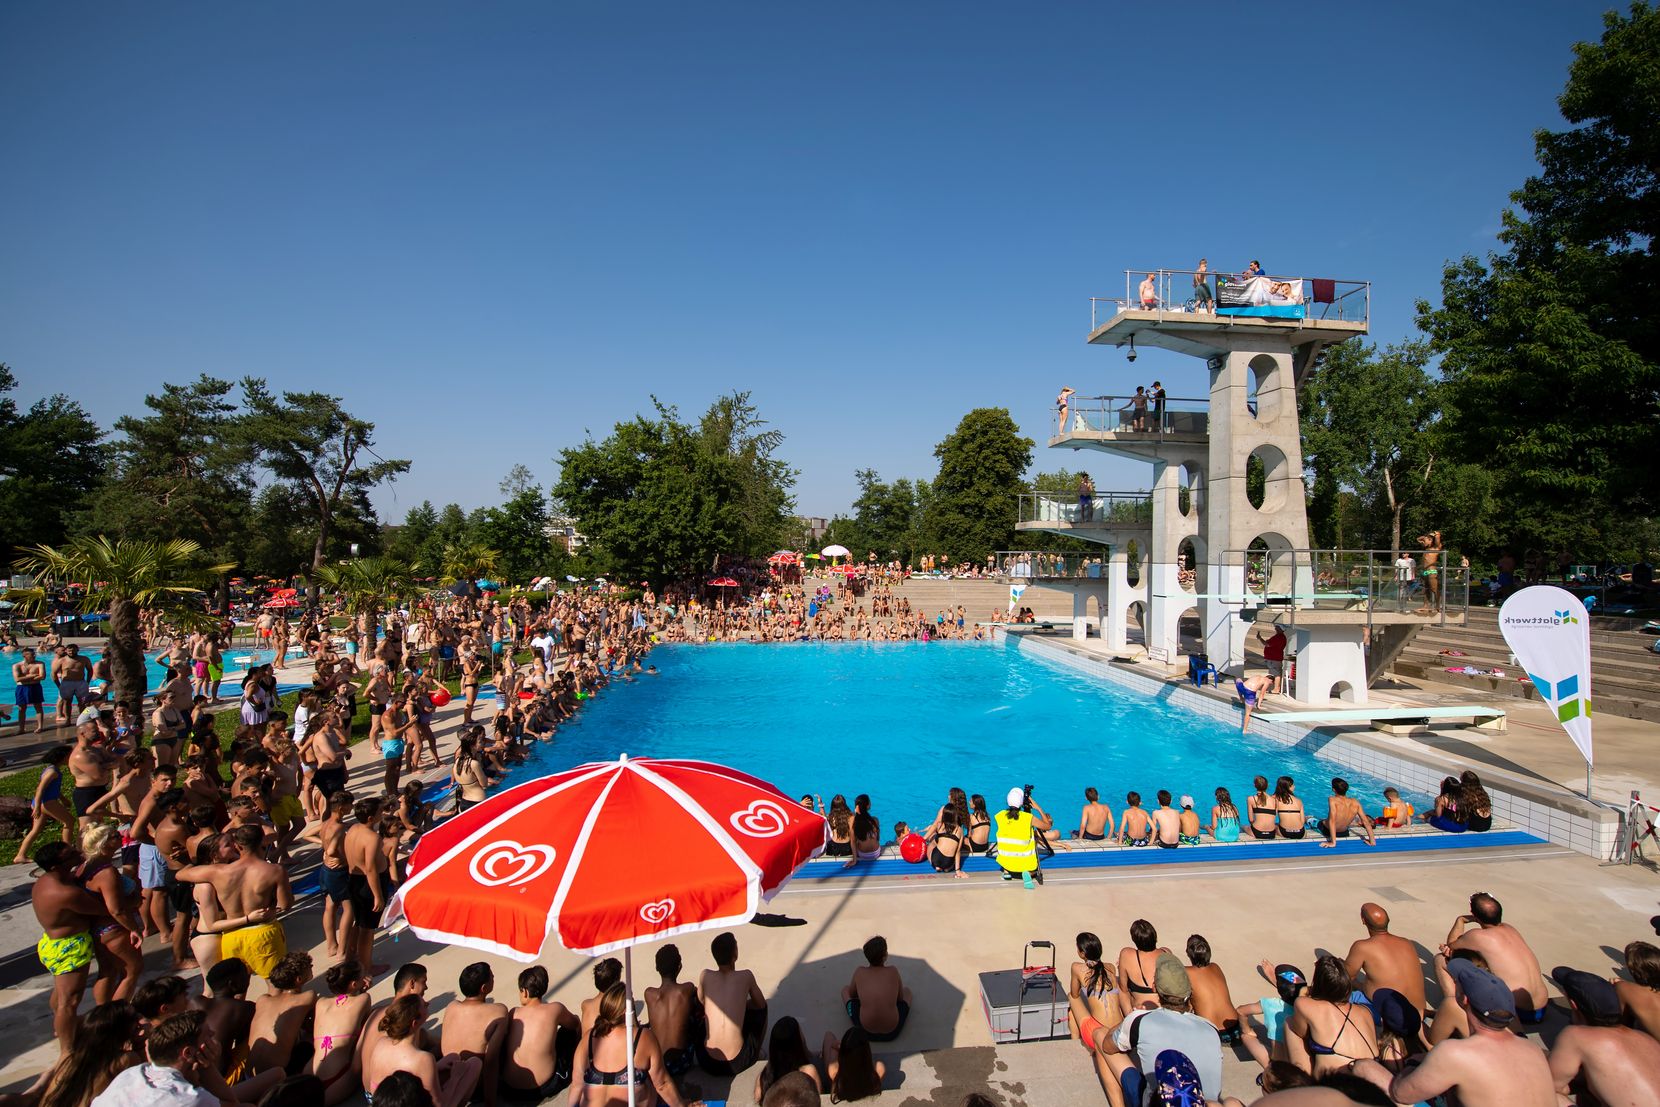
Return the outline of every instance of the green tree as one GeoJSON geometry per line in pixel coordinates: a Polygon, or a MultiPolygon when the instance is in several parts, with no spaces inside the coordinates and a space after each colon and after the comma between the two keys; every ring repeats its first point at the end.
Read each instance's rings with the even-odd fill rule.
{"type": "Polygon", "coordinates": [[[864,560],[871,551],[883,562],[896,558],[909,562],[916,552],[919,520],[915,487],[908,478],[900,478],[890,484],[883,481],[874,469],[862,469],[854,472],[861,492],[853,505],[854,515],[834,540],[849,548],[857,560],[864,560]]]}
{"type": "Polygon", "coordinates": [[[1031,464],[1034,441],[1021,435],[1007,408],[978,408],[966,414],[952,433],[934,449],[941,465],[931,488],[923,519],[923,545],[957,560],[982,561],[995,550],[1013,547],[1019,494],[1026,487],[1022,477],[1031,464]]]}
{"type": "Polygon", "coordinates": [[[1338,487],[1354,489],[1367,504],[1380,505],[1387,514],[1389,549],[1397,555],[1401,545],[1401,525],[1404,511],[1427,495],[1440,452],[1438,385],[1426,371],[1430,353],[1424,343],[1412,342],[1378,351],[1376,346],[1349,341],[1327,349],[1299,393],[1305,468],[1338,487]]]}
{"type": "Polygon", "coordinates": [[[102,431],[78,403],[59,393],[35,402],[27,411],[20,411],[9,395],[18,383],[9,367],[0,362],[0,567],[11,562],[13,556],[32,544],[61,542],[69,531],[73,517],[100,479],[103,462],[102,431]]]}
{"type": "Polygon", "coordinates": [[[1652,306],[1660,289],[1660,261],[1653,248],[1660,217],[1660,15],[1648,3],[1636,3],[1626,15],[1608,12],[1601,42],[1579,43],[1559,105],[1569,129],[1535,134],[1540,171],[1510,197],[1517,208],[1504,213],[1500,252],[1483,264],[1468,256],[1444,269],[1441,306],[1419,302],[1419,321],[1442,360],[1449,446],[1467,464],[1485,466],[1507,514],[1505,536],[1515,543],[1594,554],[1604,549],[1607,521],[1653,514],[1660,497],[1660,470],[1651,463],[1660,445],[1660,332],[1652,306]]]}
{"type": "Polygon", "coordinates": [[[553,493],[565,512],[577,519],[590,544],[585,552],[595,565],[628,578],[661,580],[709,571],[720,555],[766,556],[791,534],[793,472],[773,455],[782,440],[777,431],[768,431],[745,393],[717,399],[696,427],[683,422],[674,409],[653,399],[656,417],[616,424],[610,437],[560,451],[561,474],[553,493]]]}
{"type": "Polygon", "coordinates": [[[83,530],[125,538],[161,541],[177,537],[197,541],[207,556],[228,563],[242,563],[248,556],[253,493],[253,451],[240,441],[235,428],[240,415],[231,382],[203,375],[187,386],[164,383],[160,392],[145,397],[149,415],[120,417],[114,425],[120,437],[113,445],[108,476],[92,497],[84,518],[83,530]]]}
{"type": "Polygon", "coordinates": [[[343,409],[338,398],[317,392],[272,394],[263,380],[244,379],[245,414],[239,425],[243,442],[253,449],[274,478],[292,489],[313,537],[311,565],[314,569],[323,565],[339,513],[355,496],[365,502],[369,490],[411,468],[408,460],[382,458],[373,451],[375,424],[354,417],[343,409]]]}
{"type": "Polygon", "coordinates": [[[449,584],[463,581],[472,582],[496,572],[500,559],[499,552],[479,542],[471,542],[445,547],[440,565],[443,582],[449,584]]]}
{"type": "Polygon", "coordinates": [[[409,509],[402,525],[388,528],[387,550],[389,555],[411,564],[421,561],[428,541],[438,525],[438,513],[429,500],[424,500],[421,504],[409,509]]]}
{"type": "Polygon", "coordinates": [[[499,571],[506,580],[520,584],[545,574],[552,574],[563,567],[562,547],[554,543],[548,533],[550,518],[546,497],[538,487],[530,486],[514,494],[502,506],[485,509],[473,528],[481,542],[499,552],[499,571]]]}
{"type": "Polygon", "coordinates": [[[147,690],[147,676],[139,614],[141,609],[158,611],[177,622],[188,625],[206,621],[201,601],[203,586],[213,576],[231,571],[231,564],[204,566],[195,542],[179,539],[163,542],[82,536],[58,547],[37,545],[18,561],[21,569],[37,578],[42,586],[27,601],[42,604],[46,586],[76,584],[85,587],[85,608],[104,611],[109,617],[108,653],[115,702],[142,703],[147,690]]]}

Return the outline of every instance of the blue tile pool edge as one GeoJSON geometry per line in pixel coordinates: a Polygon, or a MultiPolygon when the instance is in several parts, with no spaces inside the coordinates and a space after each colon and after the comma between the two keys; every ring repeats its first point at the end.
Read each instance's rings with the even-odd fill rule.
{"type": "MultiPolygon", "coordinates": [[[[1061,851],[1041,861],[1044,871],[1216,863],[1350,855],[1432,853],[1449,850],[1477,850],[1550,844],[1545,840],[1525,831],[1510,829],[1473,834],[1423,833],[1380,837],[1376,846],[1368,847],[1359,837],[1339,841],[1334,849],[1321,848],[1322,839],[1185,846],[1170,850],[1148,846],[1061,851]]],[[[822,881],[875,876],[949,875],[934,871],[926,862],[911,863],[899,858],[884,858],[847,868],[843,859],[821,859],[810,862],[796,873],[794,880],[822,881]]],[[[964,860],[964,872],[974,875],[1000,872],[996,862],[980,854],[964,860]]]]}

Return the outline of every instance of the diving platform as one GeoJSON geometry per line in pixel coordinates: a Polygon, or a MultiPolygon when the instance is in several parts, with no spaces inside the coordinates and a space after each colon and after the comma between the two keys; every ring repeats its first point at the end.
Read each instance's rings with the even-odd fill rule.
{"type": "Polygon", "coordinates": [[[1020,494],[1016,531],[1039,532],[1077,538],[1107,546],[1123,546],[1133,539],[1145,544],[1151,532],[1152,513],[1151,494],[1147,492],[1119,492],[1095,493],[1086,511],[1076,492],[1040,492],[1020,494]]]}
{"type": "Polygon", "coordinates": [[[1320,724],[1363,723],[1372,725],[1376,729],[1388,729],[1393,732],[1427,726],[1432,721],[1469,720],[1476,728],[1503,733],[1507,730],[1507,712],[1501,708],[1478,705],[1456,705],[1431,707],[1403,707],[1343,709],[1318,709],[1272,712],[1256,711],[1256,717],[1265,720],[1320,724]]]}

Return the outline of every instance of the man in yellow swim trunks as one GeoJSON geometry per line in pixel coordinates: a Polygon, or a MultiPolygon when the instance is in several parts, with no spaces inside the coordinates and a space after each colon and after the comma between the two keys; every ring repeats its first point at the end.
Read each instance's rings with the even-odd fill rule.
{"type": "MultiPolygon", "coordinates": [[[[37,849],[34,859],[41,872],[31,891],[32,905],[43,932],[36,948],[41,963],[53,976],[53,990],[50,999],[55,1034],[63,1051],[70,1049],[76,1024],[76,1012],[84,993],[89,967],[96,956],[102,954],[102,947],[95,944],[91,936],[100,924],[108,921],[101,898],[86,891],[74,878],[75,869],[85,861],[78,848],[61,842],[51,842],[37,849]]],[[[100,957],[100,972],[111,971],[103,966],[104,957],[100,957]]]]}
{"type": "Polygon", "coordinates": [[[266,831],[258,825],[239,825],[229,832],[239,855],[230,863],[186,866],[177,871],[179,881],[212,884],[229,921],[237,926],[221,935],[221,954],[224,959],[235,957],[243,960],[254,974],[264,978],[287,952],[286,936],[278,915],[292,907],[293,897],[287,873],[282,866],[265,861],[261,855],[266,831]]]}

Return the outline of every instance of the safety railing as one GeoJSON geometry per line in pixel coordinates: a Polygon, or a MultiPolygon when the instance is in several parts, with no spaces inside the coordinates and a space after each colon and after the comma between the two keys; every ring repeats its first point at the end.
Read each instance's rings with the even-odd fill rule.
{"type": "Polygon", "coordinates": [[[1224,550],[1222,565],[1243,571],[1243,594],[1220,597],[1226,602],[1239,602],[1242,607],[1286,610],[1293,625],[1298,610],[1345,610],[1365,612],[1369,619],[1376,613],[1414,614],[1445,624],[1450,616],[1462,623],[1470,603],[1471,573],[1465,560],[1448,550],[1422,551],[1283,549],[1224,550]]]}
{"type": "Polygon", "coordinates": [[[1061,433],[1117,433],[1143,435],[1152,438],[1171,436],[1203,436],[1208,434],[1208,400],[1195,398],[1170,398],[1160,401],[1147,392],[1134,395],[1072,397],[1061,433]]]}
{"type": "Polygon", "coordinates": [[[1149,525],[1152,518],[1152,501],[1150,492],[1094,492],[1086,504],[1081,494],[1074,491],[1045,491],[1019,494],[1018,522],[1114,525],[1149,525]]]}
{"type": "Polygon", "coordinates": [[[1370,282],[1359,280],[1276,276],[1264,274],[1202,272],[1193,270],[1139,269],[1125,271],[1125,286],[1123,298],[1091,298],[1091,332],[1126,310],[1219,315],[1223,317],[1262,317],[1369,323],[1370,282]]]}
{"type": "Polygon", "coordinates": [[[992,554],[995,574],[1007,577],[1014,581],[1028,580],[1083,579],[1102,578],[1106,573],[1106,560],[1101,554],[1088,553],[1038,551],[999,551],[992,554]]]}

